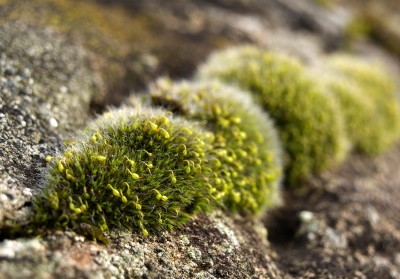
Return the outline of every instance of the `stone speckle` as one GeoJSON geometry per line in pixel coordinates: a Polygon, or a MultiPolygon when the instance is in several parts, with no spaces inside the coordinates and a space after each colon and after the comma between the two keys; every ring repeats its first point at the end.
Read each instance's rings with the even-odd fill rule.
{"type": "Polygon", "coordinates": [[[25,206],[30,204],[33,196],[39,192],[41,187],[42,171],[46,168],[45,157],[63,148],[62,141],[68,134],[84,125],[89,115],[89,102],[92,95],[93,81],[86,66],[85,54],[79,47],[67,42],[57,34],[49,30],[42,30],[31,28],[21,24],[6,25],[0,26],[0,168],[0,227],[5,223],[23,219],[29,211],[25,206]]]}
{"type": "Polygon", "coordinates": [[[242,217],[235,214],[227,215],[221,212],[215,212],[212,217],[201,215],[196,218],[181,230],[160,233],[146,238],[129,232],[111,231],[108,235],[112,241],[109,246],[99,245],[90,241],[82,241],[81,237],[72,232],[55,232],[37,240],[6,240],[0,243],[0,278],[18,270],[13,276],[18,279],[27,278],[41,278],[42,274],[59,278],[188,278],[251,278],[281,278],[282,274],[267,255],[269,250],[266,244],[266,240],[259,237],[253,227],[262,226],[260,222],[250,222],[242,217]],[[224,224],[227,230],[232,232],[232,237],[236,238],[240,247],[247,247],[242,249],[225,240],[226,234],[219,231],[218,223],[224,224]],[[30,253],[34,253],[34,257],[26,256],[30,253]]]}

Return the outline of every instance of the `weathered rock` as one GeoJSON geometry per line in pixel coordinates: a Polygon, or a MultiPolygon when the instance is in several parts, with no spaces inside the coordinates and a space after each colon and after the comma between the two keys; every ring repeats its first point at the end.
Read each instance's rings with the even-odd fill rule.
{"type": "Polygon", "coordinates": [[[287,271],[296,278],[400,278],[399,260],[400,242],[400,225],[398,213],[400,209],[398,201],[400,197],[398,189],[400,182],[400,173],[398,172],[400,144],[396,148],[378,158],[372,159],[358,155],[354,155],[349,162],[338,168],[310,181],[311,190],[302,196],[297,196],[292,193],[286,193],[287,200],[286,207],[272,214],[266,224],[269,229],[272,250],[276,251],[279,257],[275,262],[280,269],[287,271]]]}
{"type": "Polygon", "coordinates": [[[86,59],[82,50],[61,38],[56,34],[48,30],[38,30],[19,24],[5,25],[0,28],[0,225],[7,220],[21,219],[27,209],[24,207],[31,204],[32,196],[40,190],[41,169],[45,167],[45,157],[53,153],[61,147],[64,136],[85,124],[89,116],[89,104],[92,94],[93,80],[86,66],[86,59]]]}
{"type": "Polygon", "coordinates": [[[228,216],[220,212],[215,212],[207,216],[202,215],[192,221],[183,229],[171,233],[165,232],[155,236],[144,237],[128,232],[111,232],[109,236],[113,242],[108,247],[87,241],[82,237],[70,232],[57,232],[47,236],[40,240],[6,240],[0,243],[0,278],[6,278],[10,277],[18,279],[29,278],[283,278],[282,273],[277,269],[270,256],[271,252],[266,241],[266,232],[261,223],[250,221],[242,217],[234,215],[228,216]]]}
{"type": "Polygon", "coordinates": [[[342,29],[348,20],[348,15],[340,9],[326,10],[306,0],[297,1],[287,0],[221,0],[217,1],[197,0],[178,1],[146,0],[135,1],[123,0],[72,1],[66,0],[34,0],[27,2],[22,0],[0,2],[0,23],[22,20],[30,25],[41,27],[52,26],[72,40],[81,42],[87,49],[90,54],[92,67],[101,73],[104,83],[96,94],[95,103],[101,108],[110,104],[117,105],[133,91],[141,90],[160,75],[167,75],[174,79],[190,77],[198,66],[213,50],[230,46],[235,44],[252,43],[294,54],[306,60],[313,60],[324,49],[335,49],[342,41],[342,29]]]}

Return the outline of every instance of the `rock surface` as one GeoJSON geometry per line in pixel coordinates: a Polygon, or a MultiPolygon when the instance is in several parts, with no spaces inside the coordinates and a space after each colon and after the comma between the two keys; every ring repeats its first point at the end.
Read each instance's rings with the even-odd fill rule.
{"type": "Polygon", "coordinates": [[[398,202],[399,198],[400,175],[398,171],[400,152],[400,144],[396,148],[374,160],[355,154],[348,162],[336,169],[310,181],[311,188],[305,195],[297,196],[290,192],[286,193],[286,207],[273,212],[265,222],[269,230],[269,235],[272,249],[279,255],[279,259],[275,262],[280,269],[284,270],[295,278],[400,278],[399,260],[400,242],[400,219],[398,213],[400,209],[398,202]]]}
{"type": "Polygon", "coordinates": [[[41,170],[45,167],[45,156],[52,154],[62,146],[62,139],[68,134],[83,126],[89,117],[89,103],[92,95],[94,82],[86,66],[83,50],[64,40],[49,30],[41,30],[33,29],[21,24],[5,25],[0,28],[0,210],[0,225],[7,220],[12,220],[23,218],[31,202],[33,195],[40,191],[41,170]]]}
{"type": "Polygon", "coordinates": [[[184,229],[169,233],[162,233],[156,236],[150,236],[145,239],[141,236],[127,232],[111,232],[109,236],[113,243],[107,247],[86,241],[82,237],[70,232],[57,232],[39,240],[5,240],[0,245],[0,278],[176,278],[281,278],[282,274],[273,262],[266,238],[266,231],[260,222],[253,222],[234,215],[228,216],[220,212],[216,212],[206,216],[200,216],[188,224],[184,229]]]}

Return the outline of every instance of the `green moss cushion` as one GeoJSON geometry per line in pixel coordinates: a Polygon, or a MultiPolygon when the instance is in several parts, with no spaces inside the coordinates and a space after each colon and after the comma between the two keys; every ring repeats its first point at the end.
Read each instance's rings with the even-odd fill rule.
{"type": "Polygon", "coordinates": [[[202,131],[198,126],[160,110],[141,108],[111,111],[105,114],[88,127],[84,136],[77,138],[75,142],[69,144],[64,154],[54,157],[43,195],[36,200],[37,210],[35,218],[36,224],[44,224],[48,227],[65,227],[76,228],[82,225],[98,228],[103,231],[109,228],[122,228],[141,231],[144,236],[149,232],[179,227],[197,212],[210,209],[214,198],[211,190],[215,180],[209,171],[208,163],[213,137],[211,133],[202,131]]]}
{"type": "Polygon", "coordinates": [[[333,96],[329,94],[324,94],[322,90],[312,78],[306,76],[300,63],[294,59],[281,55],[267,52],[251,46],[233,48],[213,54],[204,65],[200,67],[197,77],[203,79],[218,78],[223,81],[237,85],[244,89],[251,91],[256,99],[272,117],[279,132],[280,139],[287,154],[287,161],[286,170],[288,182],[293,183],[314,172],[318,172],[336,164],[344,159],[347,149],[346,137],[343,124],[343,117],[333,96]]]}
{"type": "Polygon", "coordinates": [[[282,153],[276,131],[271,120],[252,99],[250,94],[242,91],[235,87],[225,85],[218,81],[200,82],[183,82],[175,83],[168,79],[161,79],[152,86],[150,90],[152,104],[163,107],[192,120],[200,121],[210,131],[214,133],[215,139],[212,145],[216,156],[212,161],[212,169],[215,176],[218,180],[217,191],[223,194],[222,202],[224,207],[237,211],[255,213],[262,211],[266,206],[271,206],[280,202],[279,189],[282,172],[282,153]]]}
{"type": "Polygon", "coordinates": [[[368,154],[377,154],[387,149],[391,146],[398,140],[400,132],[400,115],[399,102],[396,93],[394,80],[389,75],[383,67],[349,56],[341,54],[330,57],[327,62],[327,72],[331,76],[331,80],[328,84],[329,89],[334,92],[339,100],[346,118],[349,134],[358,149],[368,154]]]}

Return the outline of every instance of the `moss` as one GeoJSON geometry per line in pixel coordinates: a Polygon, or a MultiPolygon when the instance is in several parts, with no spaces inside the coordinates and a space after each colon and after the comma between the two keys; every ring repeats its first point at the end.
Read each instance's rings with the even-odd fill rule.
{"type": "Polygon", "coordinates": [[[282,171],[282,153],[274,126],[269,118],[252,99],[250,94],[242,91],[237,88],[225,85],[217,81],[213,82],[186,82],[174,83],[168,79],[161,79],[150,87],[152,105],[160,105],[176,113],[183,114],[186,118],[204,123],[207,129],[215,134],[215,140],[213,144],[213,151],[216,155],[212,167],[217,179],[217,191],[225,194],[222,200],[225,207],[231,210],[246,212],[257,213],[261,211],[267,206],[276,205],[279,201],[279,188],[282,171]]]}
{"type": "Polygon", "coordinates": [[[346,117],[346,123],[349,134],[357,147],[367,154],[376,154],[386,150],[398,140],[400,133],[400,111],[398,98],[396,96],[395,83],[384,68],[377,64],[371,63],[349,56],[337,54],[329,58],[327,62],[328,72],[337,79],[328,86],[338,97],[346,117]]]}
{"type": "Polygon", "coordinates": [[[333,94],[339,102],[341,109],[345,119],[345,124],[346,130],[352,149],[360,150],[367,153],[374,153],[373,150],[377,147],[376,143],[381,136],[381,132],[371,128],[371,126],[365,123],[373,123],[375,118],[375,107],[373,101],[365,96],[360,87],[353,82],[342,78],[329,76],[323,79],[323,82],[326,89],[333,94]]]}
{"type": "Polygon", "coordinates": [[[397,14],[393,12],[399,9],[399,7],[386,5],[379,2],[371,2],[364,7],[358,10],[358,11],[353,18],[348,24],[344,30],[348,40],[361,40],[372,39],[387,50],[399,56],[400,54],[400,34],[399,29],[400,19],[397,14]]]}
{"type": "Polygon", "coordinates": [[[323,93],[314,81],[305,75],[301,64],[294,59],[281,55],[267,52],[251,46],[233,48],[213,54],[204,65],[199,68],[198,78],[207,79],[216,77],[226,82],[232,83],[252,92],[255,98],[273,118],[278,129],[283,146],[287,153],[287,164],[286,168],[288,182],[292,184],[310,174],[314,172],[318,172],[328,168],[344,159],[346,152],[346,138],[343,125],[343,118],[333,97],[323,93]]]}
{"type": "Polygon", "coordinates": [[[48,228],[70,228],[85,231],[94,236],[109,228],[122,228],[139,231],[145,236],[151,232],[179,227],[196,213],[210,209],[214,198],[211,190],[215,179],[211,175],[207,164],[213,136],[201,130],[194,124],[167,114],[163,111],[140,108],[135,110],[124,109],[107,113],[88,127],[84,136],[69,144],[63,155],[47,159],[53,161],[43,194],[36,201],[36,211],[33,225],[48,228]]]}
{"type": "Polygon", "coordinates": [[[367,16],[359,14],[358,14],[349,22],[345,28],[344,32],[347,38],[352,40],[353,39],[366,39],[370,37],[372,33],[372,28],[373,28],[370,21],[367,16]]]}
{"type": "Polygon", "coordinates": [[[309,0],[309,1],[314,3],[324,8],[329,8],[335,4],[336,0],[309,0]]]}

